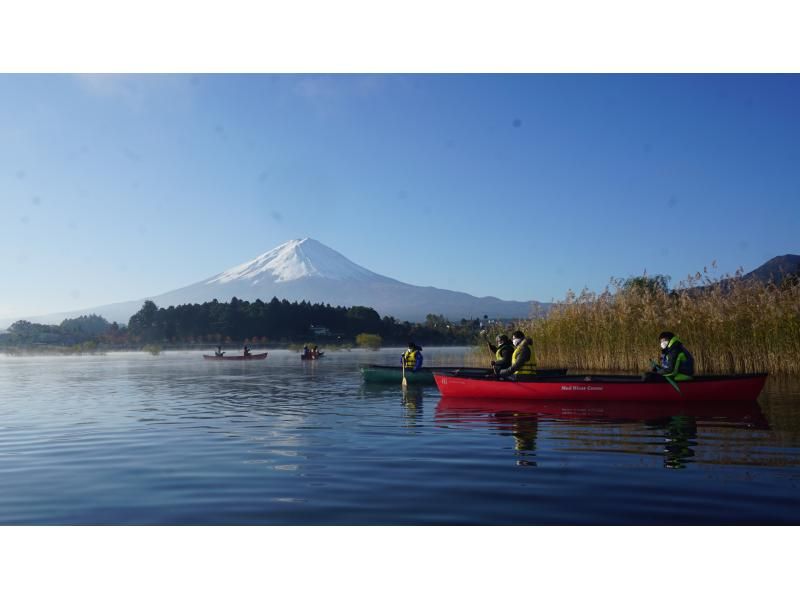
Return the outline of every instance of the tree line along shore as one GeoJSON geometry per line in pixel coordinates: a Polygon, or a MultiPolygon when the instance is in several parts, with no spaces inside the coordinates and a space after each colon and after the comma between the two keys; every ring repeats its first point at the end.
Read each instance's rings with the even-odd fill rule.
{"type": "Polygon", "coordinates": [[[453,323],[441,315],[429,314],[423,323],[400,322],[390,317],[381,317],[374,309],[362,306],[344,307],[274,299],[268,302],[240,300],[234,297],[230,302],[212,301],[200,304],[160,307],[151,301],[145,301],[141,309],[129,319],[127,326],[107,322],[104,318],[94,315],[65,320],[59,325],[47,325],[21,321],[13,323],[7,334],[0,335],[0,350],[14,352],[35,350],[56,353],[76,353],[124,349],[188,348],[220,345],[233,346],[251,345],[293,348],[299,344],[310,343],[331,347],[363,346],[369,348],[378,348],[384,344],[405,345],[410,338],[423,345],[463,345],[472,343],[483,323],[478,319],[464,319],[453,323]]]}

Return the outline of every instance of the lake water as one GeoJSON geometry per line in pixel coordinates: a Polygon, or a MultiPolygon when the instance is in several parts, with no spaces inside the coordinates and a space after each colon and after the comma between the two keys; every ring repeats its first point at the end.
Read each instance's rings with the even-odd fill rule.
{"type": "MultiPolygon", "coordinates": [[[[364,386],[358,364],[398,362],[401,349],[385,349],[379,352],[345,351],[328,354],[317,362],[301,362],[297,353],[273,350],[264,362],[205,362],[199,352],[129,353],[74,357],[0,357],[0,524],[797,524],[800,520],[800,385],[772,378],[757,404],[687,414],[672,405],[638,412],[622,406],[519,407],[443,404],[434,386],[403,392],[399,386],[364,386]]],[[[426,365],[456,365],[463,362],[464,349],[425,349],[426,365]]]]}

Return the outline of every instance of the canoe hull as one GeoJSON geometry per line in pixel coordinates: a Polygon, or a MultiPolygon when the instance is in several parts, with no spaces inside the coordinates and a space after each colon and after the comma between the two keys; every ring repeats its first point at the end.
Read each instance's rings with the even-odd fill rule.
{"type": "Polygon", "coordinates": [[[468,398],[479,399],[492,398],[508,400],[611,401],[709,401],[756,400],[764,385],[767,374],[697,377],[691,381],[677,383],[681,392],[676,391],[667,381],[658,379],[647,381],[631,376],[570,376],[522,382],[489,378],[483,379],[451,375],[435,372],[435,380],[443,398],[468,398]]]}
{"type": "MultiPolygon", "coordinates": [[[[372,384],[401,384],[403,375],[402,367],[386,366],[367,366],[361,368],[362,376],[365,383],[372,384]]],[[[435,382],[432,370],[422,368],[419,372],[414,372],[410,370],[406,370],[405,374],[407,383],[415,385],[433,385],[435,382]]]]}
{"type": "Polygon", "coordinates": [[[259,360],[263,360],[267,358],[268,353],[267,352],[259,354],[253,354],[247,357],[243,356],[223,356],[207,355],[203,355],[203,358],[207,360],[220,361],[242,361],[259,360]]]}
{"type": "MultiPolygon", "coordinates": [[[[401,384],[404,369],[400,366],[366,365],[361,367],[362,376],[365,383],[372,384],[401,384]]],[[[452,374],[459,372],[485,373],[489,370],[485,368],[474,368],[459,366],[460,367],[436,368],[421,368],[417,373],[407,369],[405,372],[407,383],[417,385],[435,385],[434,371],[452,374]]],[[[563,369],[549,369],[540,371],[540,376],[564,376],[568,370],[563,369]]]]}

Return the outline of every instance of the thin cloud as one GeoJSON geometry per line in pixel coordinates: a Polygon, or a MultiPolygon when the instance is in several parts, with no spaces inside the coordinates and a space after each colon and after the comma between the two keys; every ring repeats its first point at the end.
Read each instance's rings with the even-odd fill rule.
{"type": "Polygon", "coordinates": [[[311,102],[343,100],[354,97],[366,97],[382,93],[387,87],[388,80],[386,76],[368,75],[351,76],[333,75],[311,75],[294,77],[291,80],[291,89],[294,94],[311,102]]]}
{"type": "Polygon", "coordinates": [[[133,109],[142,109],[148,101],[168,96],[172,105],[178,100],[191,98],[192,78],[185,75],[147,75],[125,74],[76,74],[74,78],[82,90],[89,95],[119,102],[133,109]]]}
{"type": "Polygon", "coordinates": [[[120,74],[79,74],[74,76],[83,89],[92,95],[103,97],[122,99],[126,101],[139,101],[141,93],[138,87],[135,76],[120,74]]]}

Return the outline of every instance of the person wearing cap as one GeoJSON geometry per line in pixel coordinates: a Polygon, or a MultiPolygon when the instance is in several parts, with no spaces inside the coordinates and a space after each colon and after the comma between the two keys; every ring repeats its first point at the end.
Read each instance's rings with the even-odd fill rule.
{"type": "Polygon", "coordinates": [[[496,347],[486,338],[486,342],[491,352],[494,354],[495,358],[490,364],[496,373],[503,369],[511,366],[514,347],[507,335],[503,334],[496,335],[496,347]]]}
{"type": "Polygon", "coordinates": [[[668,377],[675,381],[680,381],[691,380],[694,375],[694,360],[692,356],[675,334],[666,330],[659,335],[659,339],[661,350],[661,363],[652,362],[652,371],[663,376],[668,377]]]}
{"type": "Polygon", "coordinates": [[[415,372],[419,371],[421,369],[423,361],[422,348],[417,345],[412,341],[409,341],[408,348],[401,356],[401,363],[405,365],[405,369],[415,372]]]}
{"type": "Polygon", "coordinates": [[[522,331],[518,330],[512,334],[512,342],[514,349],[512,356],[512,362],[510,366],[499,371],[499,376],[508,376],[513,375],[517,378],[527,376],[531,376],[536,374],[536,364],[532,348],[532,340],[526,337],[522,331]]]}

